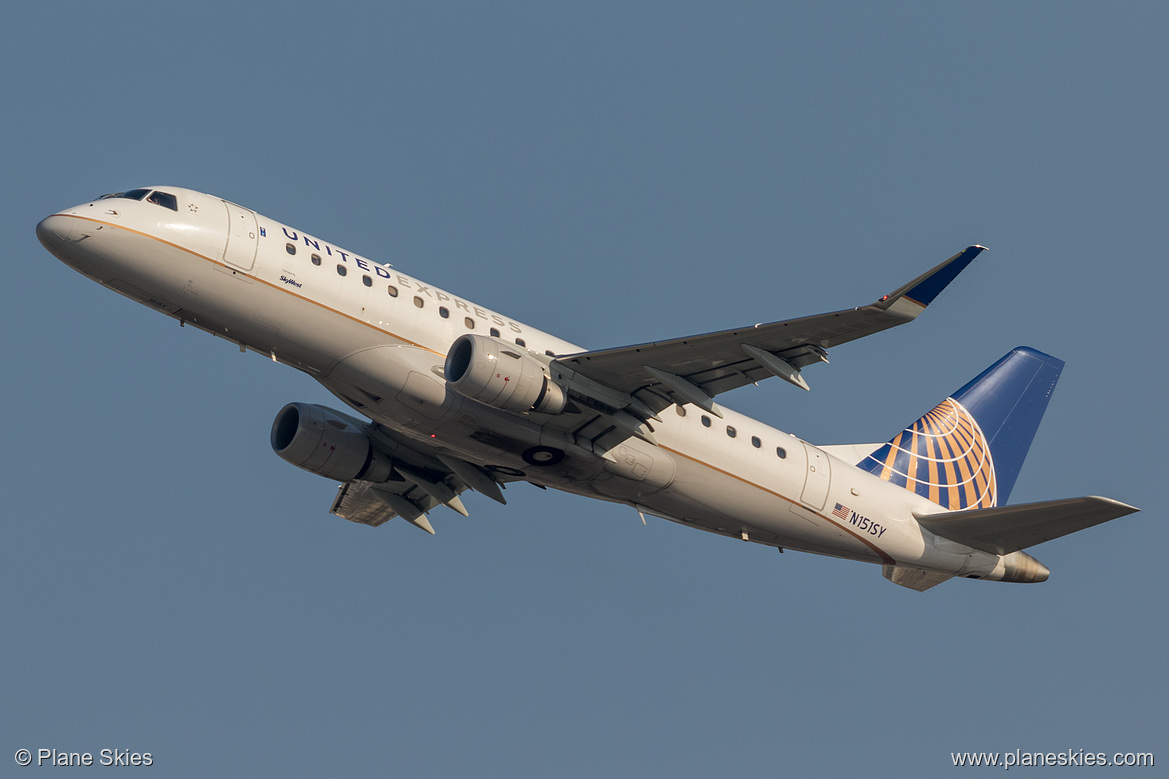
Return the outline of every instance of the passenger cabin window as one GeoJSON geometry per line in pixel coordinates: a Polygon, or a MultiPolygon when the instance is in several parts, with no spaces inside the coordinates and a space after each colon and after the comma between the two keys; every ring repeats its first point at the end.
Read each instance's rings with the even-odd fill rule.
{"type": "Polygon", "coordinates": [[[777,455],[780,459],[786,459],[786,450],[781,447],[777,447],[776,451],[777,455]]]}
{"type": "Polygon", "coordinates": [[[372,287],[372,278],[367,275],[363,275],[362,279],[364,285],[368,287],[372,287]]]}
{"type": "Polygon", "coordinates": [[[500,331],[496,328],[492,327],[491,329],[490,327],[490,335],[493,337],[500,337],[500,331]]]}
{"type": "Polygon", "coordinates": [[[286,243],[286,252],[291,255],[296,255],[296,245],[291,243],[286,243]]]}
{"type": "Polygon", "coordinates": [[[727,425],[726,429],[727,435],[732,438],[736,437],[737,433],[736,429],[732,426],[727,425]]]}
{"type": "Polygon", "coordinates": [[[761,448],[762,443],[760,438],[757,436],[752,436],[751,441],[753,447],[757,448],[761,448]]]}
{"type": "Polygon", "coordinates": [[[399,292],[396,286],[392,285],[388,285],[387,290],[389,296],[394,298],[398,297],[399,292]]]}
{"type": "Polygon", "coordinates": [[[318,266],[322,265],[322,260],[319,254],[313,253],[310,258],[313,265],[318,266]]]}
{"type": "Polygon", "coordinates": [[[475,320],[469,317],[465,317],[464,323],[467,329],[471,330],[475,330],[475,320]]]}
{"type": "Polygon", "coordinates": [[[424,301],[420,296],[415,296],[413,299],[415,306],[420,309],[424,307],[424,301]]]}
{"type": "Polygon", "coordinates": [[[443,319],[449,318],[449,308],[439,306],[439,313],[440,317],[445,318],[443,319]]]}
{"type": "Polygon", "coordinates": [[[704,427],[711,427],[711,420],[709,416],[704,415],[701,417],[701,421],[704,427]]]}
{"type": "Polygon", "coordinates": [[[686,408],[682,405],[674,405],[678,416],[682,417],[686,417],[686,408]]]}
{"type": "Polygon", "coordinates": [[[170,209],[177,212],[177,198],[174,194],[158,191],[154,191],[147,199],[147,201],[170,209]]]}
{"type": "Polygon", "coordinates": [[[515,341],[516,344],[522,346],[526,347],[526,343],[524,339],[520,338],[516,338],[515,341]]]}
{"type": "Polygon", "coordinates": [[[339,264],[335,267],[339,276],[343,276],[347,275],[347,267],[341,264],[339,264]]]}

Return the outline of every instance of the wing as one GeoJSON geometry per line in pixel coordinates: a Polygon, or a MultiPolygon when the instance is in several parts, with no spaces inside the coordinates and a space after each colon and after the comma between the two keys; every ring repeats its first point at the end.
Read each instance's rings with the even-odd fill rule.
{"type": "Polygon", "coordinates": [[[1108,498],[1089,496],[983,509],[973,509],[922,515],[914,514],[920,524],[937,535],[977,549],[998,554],[1007,554],[1139,511],[1134,507],[1108,498]]]}
{"type": "Polygon", "coordinates": [[[984,249],[972,245],[891,293],[866,306],[807,317],[646,344],[583,353],[556,358],[551,367],[569,381],[581,377],[632,397],[646,388],[650,391],[637,396],[654,414],[674,403],[692,403],[718,415],[712,396],[776,375],[807,390],[800,370],[810,364],[826,360],[826,349],[911,321],[984,249]]]}

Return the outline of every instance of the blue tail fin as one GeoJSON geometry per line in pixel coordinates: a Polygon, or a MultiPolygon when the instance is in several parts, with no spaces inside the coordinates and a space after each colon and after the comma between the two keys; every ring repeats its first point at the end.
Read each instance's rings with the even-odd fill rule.
{"type": "Polygon", "coordinates": [[[950,509],[987,508],[1006,504],[1065,362],[1028,347],[1019,346],[858,464],[862,468],[950,509]]]}

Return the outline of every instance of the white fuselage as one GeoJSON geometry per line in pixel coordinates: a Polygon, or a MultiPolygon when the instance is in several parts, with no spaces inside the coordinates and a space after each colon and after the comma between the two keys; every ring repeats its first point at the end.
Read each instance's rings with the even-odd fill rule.
{"type": "Polygon", "coordinates": [[[691,406],[669,407],[654,426],[656,446],[633,436],[603,458],[578,443],[578,435],[541,422],[540,415],[511,413],[467,398],[449,389],[441,371],[448,347],[465,332],[496,336],[542,356],[577,353],[582,348],[307,234],[210,195],[178,188],[160,188],[177,196],[177,210],[150,202],[115,198],[88,202],[47,218],[37,230],[55,255],[86,276],[168,315],[310,374],[350,406],[429,451],[445,452],[480,466],[499,469],[537,484],[634,506],[642,511],[713,532],[775,546],[871,562],[912,566],[953,574],[999,579],[1001,557],[942,539],[921,528],[911,513],[939,511],[935,504],[779,430],[725,408],[722,420],[691,406]],[[548,449],[565,454],[546,462],[533,455],[548,449]]]}

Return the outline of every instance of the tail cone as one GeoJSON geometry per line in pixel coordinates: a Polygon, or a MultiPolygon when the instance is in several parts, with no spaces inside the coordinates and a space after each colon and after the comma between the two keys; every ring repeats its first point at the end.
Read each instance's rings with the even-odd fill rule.
{"type": "Polygon", "coordinates": [[[1022,551],[1016,551],[1000,557],[1000,562],[993,573],[987,578],[1006,582],[1021,583],[1036,583],[1045,581],[1049,578],[1050,571],[1048,567],[1030,555],[1022,551]]]}

